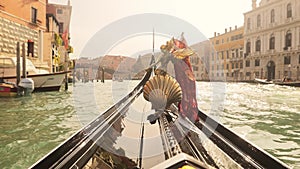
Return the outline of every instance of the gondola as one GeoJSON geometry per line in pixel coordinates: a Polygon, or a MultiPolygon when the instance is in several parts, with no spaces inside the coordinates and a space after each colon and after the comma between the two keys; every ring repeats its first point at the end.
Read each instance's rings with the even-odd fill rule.
{"type": "MultiPolygon", "coordinates": [[[[140,154],[135,158],[127,157],[125,152],[119,153],[112,146],[116,143],[116,139],[124,129],[118,129],[122,120],[127,118],[126,115],[131,110],[131,106],[139,100],[144,100],[141,95],[147,81],[153,76],[153,69],[148,69],[140,82],[131,92],[112,106],[58,146],[48,154],[31,166],[32,169],[49,168],[183,168],[187,167],[198,168],[274,168],[278,169],[283,168],[288,168],[290,167],[263,150],[247,141],[203,112],[199,110],[198,113],[200,120],[195,124],[179,116],[176,104],[172,104],[168,110],[164,110],[156,119],[157,123],[153,124],[159,126],[160,136],[162,141],[163,153],[157,163],[149,162],[145,154],[144,148],[143,135],[139,135],[140,141],[136,154],[140,154]]],[[[152,126],[149,121],[148,124],[141,124],[141,131],[147,130],[146,125],[152,126]]]]}

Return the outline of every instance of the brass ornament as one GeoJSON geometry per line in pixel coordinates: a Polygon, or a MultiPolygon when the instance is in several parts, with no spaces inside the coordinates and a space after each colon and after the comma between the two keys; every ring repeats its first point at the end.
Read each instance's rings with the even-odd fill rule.
{"type": "Polygon", "coordinates": [[[181,88],[179,84],[175,79],[168,75],[163,76],[161,75],[156,75],[146,82],[146,83],[143,89],[143,95],[146,100],[152,103],[152,108],[158,111],[159,110],[163,111],[164,110],[169,108],[172,103],[180,102],[182,98],[182,93],[181,88]]]}

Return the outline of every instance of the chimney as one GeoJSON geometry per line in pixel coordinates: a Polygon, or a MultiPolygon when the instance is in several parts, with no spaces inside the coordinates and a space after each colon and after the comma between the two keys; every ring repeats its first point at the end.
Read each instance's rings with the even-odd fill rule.
{"type": "Polygon", "coordinates": [[[225,28],[225,33],[227,33],[227,28],[225,28]]]}
{"type": "Polygon", "coordinates": [[[216,37],[217,33],[215,31],[214,33],[214,37],[216,37]]]}
{"type": "Polygon", "coordinates": [[[252,10],[256,9],[257,5],[256,4],[256,0],[252,0],[252,10]]]}
{"type": "Polygon", "coordinates": [[[237,25],[235,25],[235,30],[237,30],[237,25]]]}
{"type": "Polygon", "coordinates": [[[221,33],[218,33],[218,37],[220,34],[221,33]]]}
{"type": "Polygon", "coordinates": [[[229,30],[232,31],[232,27],[230,27],[229,30]]]}

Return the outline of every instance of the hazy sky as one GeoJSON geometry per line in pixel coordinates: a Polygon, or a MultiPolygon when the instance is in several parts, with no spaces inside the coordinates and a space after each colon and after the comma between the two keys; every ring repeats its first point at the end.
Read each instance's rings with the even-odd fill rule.
{"type": "MultiPolygon", "coordinates": [[[[104,0],[71,0],[71,4],[73,8],[71,20],[71,26],[70,31],[71,35],[71,44],[74,48],[74,57],[78,57],[86,54],[83,50],[88,43],[89,45],[89,54],[91,57],[100,56],[106,54],[126,55],[128,56],[132,55],[138,51],[148,50],[152,48],[152,39],[151,34],[144,34],[142,32],[138,35],[124,37],[107,49],[102,50],[106,52],[95,51],[91,52],[92,49],[101,48],[102,45],[96,44],[89,42],[95,36],[97,32],[103,32],[103,28],[108,28],[111,24],[130,16],[147,13],[154,14],[160,14],[178,18],[190,24],[196,28],[207,38],[213,37],[214,32],[224,33],[225,29],[230,27],[234,28],[236,24],[239,27],[243,25],[244,19],[243,13],[247,12],[251,10],[251,4],[252,0],[166,0],[104,0]]],[[[155,38],[155,49],[158,50],[160,45],[164,43],[171,36],[178,37],[181,33],[179,24],[174,31],[169,33],[164,32],[155,38]]],[[[105,32],[106,36],[106,39],[101,39],[100,35],[96,38],[103,41],[110,41],[107,37],[112,37],[119,32],[118,31],[122,32],[123,27],[120,27],[109,32],[105,32]]],[[[49,0],[50,3],[67,4],[67,0],[49,0]]],[[[194,37],[190,35],[185,32],[186,37],[194,37]]],[[[195,42],[195,39],[191,40],[187,38],[187,41],[195,42]]],[[[130,27],[140,26],[139,23],[134,23],[137,25],[130,27]]],[[[157,34],[162,33],[158,31],[157,34]]],[[[151,31],[153,28],[149,28],[151,31]]]]}

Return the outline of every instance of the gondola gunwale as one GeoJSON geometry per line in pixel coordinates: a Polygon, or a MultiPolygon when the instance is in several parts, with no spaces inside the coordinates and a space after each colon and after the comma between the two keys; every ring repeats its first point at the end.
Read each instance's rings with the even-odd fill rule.
{"type": "Polygon", "coordinates": [[[273,156],[264,150],[256,146],[245,138],[242,138],[237,134],[220,123],[219,123],[209,116],[204,113],[200,110],[198,110],[198,114],[201,120],[197,124],[196,126],[215,144],[223,151],[239,164],[245,168],[268,168],[285,169],[290,168],[289,166],[273,156]],[[252,167],[247,164],[251,164],[250,163],[254,165],[252,167]],[[235,155],[236,157],[232,156],[235,155]]]}

